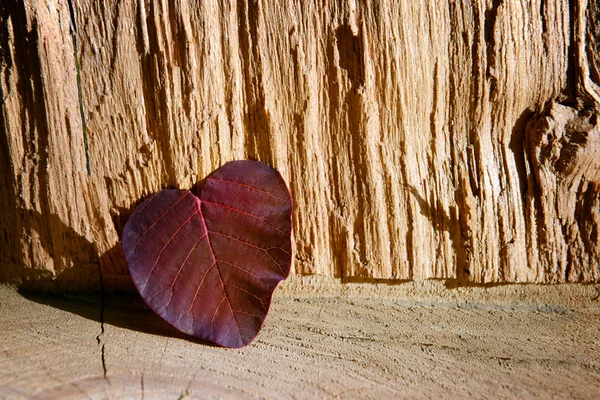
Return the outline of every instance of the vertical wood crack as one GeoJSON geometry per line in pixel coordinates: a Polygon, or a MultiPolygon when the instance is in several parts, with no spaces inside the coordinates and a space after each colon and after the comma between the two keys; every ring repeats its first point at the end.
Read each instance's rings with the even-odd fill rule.
{"type": "Polygon", "coordinates": [[[100,275],[100,312],[100,332],[97,336],[96,339],[99,346],[101,345],[100,354],[101,352],[101,361],[103,372],[103,378],[108,381],[107,376],[107,372],[105,350],[105,344],[103,338],[105,331],[104,317],[105,305],[105,291],[104,282],[101,267],[99,263],[100,275]]]}
{"type": "Polygon", "coordinates": [[[145,395],[144,380],[144,373],[142,372],[140,380],[141,398],[141,400],[144,400],[145,395]]]}
{"type": "Polygon", "coordinates": [[[89,153],[86,125],[81,84],[81,78],[77,47],[77,28],[74,8],[71,0],[68,0],[71,22],[71,29],[70,29],[73,45],[73,52],[76,71],[76,75],[78,95],[79,106],[82,128],[87,174],[91,176],[91,171],[89,153]]]}

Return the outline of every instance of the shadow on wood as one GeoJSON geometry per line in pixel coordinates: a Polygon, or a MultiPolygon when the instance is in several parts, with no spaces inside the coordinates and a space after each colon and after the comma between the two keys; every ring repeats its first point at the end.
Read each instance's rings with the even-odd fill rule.
{"type": "Polygon", "coordinates": [[[182,339],[195,343],[215,347],[213,344],[199,340],[192,336],[182,333],[171,326],[147,307],[139,295],[111,294],[103,294],[99,293],[94,295],[84,294],[43,294],[21,289],[17,292],[25,298],[31,301],[75,314],[102,324],[153,335],[182,339]]]}

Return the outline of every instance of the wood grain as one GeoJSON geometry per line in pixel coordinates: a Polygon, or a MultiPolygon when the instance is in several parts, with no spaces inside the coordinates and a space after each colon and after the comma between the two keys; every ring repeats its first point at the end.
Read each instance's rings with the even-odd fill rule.
{"type": "MultiPolygon", "coordinates": [[[[345,398],[375,399],[400,397],[421,398],[486,398],[490,397],[513,398],[527,397],[597,399],[600,394],[600,378],[597,329],[598,307],[589,302],[576,308],[518,302],[496,306],[476,301],[467,291],[453,300],[380,300],[361,298],[276,298],[263,330],[255,342],[245,348],[234,350],[208,346],[188,340],[172,330],[150,310],[136,307],[130,296],[106,296],[102,322],[100,303],[96,297],[67,298],[55,295],[23,294],[0,286],[2,338],[0,342],[0,396],[13,399],[102,398],[162,399],[167,398],[345,398]]],[[[568,297],[568,287],[588,287],[592,285],[563,285],[563,298],[568,297]]],[[[522,299],[531,302],[535,296],[522,299]]],[[[535,290],[532,284],[526,291],[535,290]]]]}
{"type": "Polygon", "coordinates": [[[600,274],[598,237],[600,192],[597,177],[583,168],[599,152],[597,119],[599,102],[597,4],[591,1],[543,1],[405,2],[335,1],[326,3],[264,0],[211,2],[144,0],[135,2],[50,0],[42,3],[5,0],[0,8],[0,92],[2,99],[0,157],[0,243],[0,280],[48,289],[132,289],[119,246],[119,234],[133,207],[145,196],[164,187],[192,188],[219,166],[232,159],[260,159],[278,169],[289,184],[294,198],[294,274],[318,274],[350,281],[383,279],[395,282],[435,278],[468,284],[515,282],[599,282],[600,274]],[[546,195],[561,185],[561,172],[539,165],[532,129],[559,108],[562,114],[589,116],[582,156],[569,172],[578,185],[558,188],[556,205],[546,195]]]}

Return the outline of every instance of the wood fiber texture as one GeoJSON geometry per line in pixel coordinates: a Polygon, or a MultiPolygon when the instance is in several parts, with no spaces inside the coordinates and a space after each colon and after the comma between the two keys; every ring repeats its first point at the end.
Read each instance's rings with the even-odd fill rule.
{"type": "MultiPolygon", "coordinates": [[[[97,297],[84,296],[67,298],[54,294],[20,294],[12,289],[0,286],[0,323],[3,327],[0,351],[0,397],[12,399],[50,400],[67,398],[118,399],[294,398],[300,399],[475,398],[545,398],[598,400],[600,393],[600,377],[597,327],[600,314],[597,304],[587,301],[576,308],[522,303],[536,298],[522,298],[510,306],[460,300],[392,300],[277,297],[263,330],[253,344],[241,349],[225,349],[200,345],[179,334],[151,311],[128,296],[107,295],[103,307],[97,297]]],[[[573,287],[588,288],[593,285],[552,285],[564,295],[573,287]]],[[[550,285],[529,285],[525,290],[539,290],[550,285]]]]}
{"type": "Polygon", "coordinates": [[[277,169],[289,184],[294,200],[292,273],[329,275],[347,281],[447,279],[468,284],[515,282],[596,282],[600,281],[599,214],[600,192],[598,106],[600,102],[598,6],[594,1],[488,1],[458,2],[282,1],[262,0],[213,2],[141,0],[134,2],[66,1],[26,2],[5,0],[0,7],[0,93],[2,97],[0,148],[0,280],[44,288],[130,288],[130,284],[118,237],[134,206],[146,196],[165,187],[190,188],[228,160],[257,158],[277,169]],[[543,138],[545,131],[558,135],[556,140],[543,138]]]}

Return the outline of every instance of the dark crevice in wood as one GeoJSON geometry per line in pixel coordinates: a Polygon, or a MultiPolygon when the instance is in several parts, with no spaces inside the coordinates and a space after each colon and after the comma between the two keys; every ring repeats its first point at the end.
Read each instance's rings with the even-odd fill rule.
{"type": "Polygon", "coordinates": [[[546,16],[546,0],[540,0],[539,12],[542,25],[542,32],[543,36],[544,48],[547,54],[547,40],[545,39],[545,35],[548,30],[547,26],[548,22],[546,16]]]}
{"type": "Polygon", "coordinates": [[[98,345],[101,345],[101,362],[103,370],[103,376],[106,381],[107,379],[107,372],[105,350],[104,336],[105,330],[105,288],[103,274],[100,262],[98,265],[100,282],[100,311],[99,315],[100,331],[99,335],[96,338],[98,345]]]}
{"type": "Polygon", "coordinates": [[[339,66],[347,72],[347,76],[351,83],[353,90],[358,91],[365,83],[364,48],[360,34],[355,35],[350,25],[344,25],[337,28],[335,32],[337,45],[339,56],[339,66]]]}
{"type": "Polygon", "coordinates": [[[493,95],[497,92],[497,79],[494,71],[496,67],[496,42],[495,31],[499,8],[503,5],[504,1],[502,0],[494,0],[492,6],[484,12],[484,36],[486,44],[486,74],[490,87],[490,94],[493,95]]]}
{"type": "Polygon", "coordinates": [[[567,48],[567,56],[566,85],[563,90],[563,94],[565,97],[564,104],[572,105],[576,104],[579,91],[579,66],[577,44],[577,26],[579,22],[578,16],[578,5],[576,0],[569,1],[569,42],[567,48]]]}
{"type": "Polygon", "coordinates": [[[170,1],[168,4],[167,14],[172,38],[173,39],[172,66],[178,67],[183,71],[189,72],[180,74],[181,96],[181,102],[187,116],[190,116],[192,111],[191,106],[191,96],[193,89],[192,78],[189,76],[196,71],[192,71],[190,60],[190,41],[187,36],[185,24],[183,20],[184,16],[182,11],[180,2],[170,1]]]}
{"type": "Polygon", "coordinates": [[[521,114],[513,127],[509,144],[509,148],[513,154],[518,176],[521,199],[523,203],[523,209],[524,211],[526,206],[525,204],[527,193],[527,182],[528,182],[526,154],[525,145],[525,132],[528,121],[532,118],[533,112],[531,109],[526,109],[521,114]]]}
{"type": "Polygon", "coordinates": [[[107,374],[106,362],[105,353],[105,344],[102,344],[101,353],[101,359],[103,371],[103,378],[108,381],[107,374]]]}
{"type": "MultiPolygon", "coordinates": [[[[464,279],[468,274],[467,269],[464,263],[464,249],[460,241],[461,236],[460,228],[461,226],[458,220],[456,213],[447,212],[444,208],[439,198],[436,203],[432,195],[430,203],[421,195],[415,187],[407,186],[406,191],[410,193],[416,200],[419,206],[420,211],[423,216],[429,219],[436,232],[448,232],[452,248],[456,257],[456,264],[462,268],[459,272],[458,270],[456,274],[464,279]]],[[[436,276],[440,276],[439,272],[436,276]]],[[[412,250],[417,252],[417,249],[412,250]]]]}
{"type": "Polygon", "coordinates": [[[86,159],[86,166],[87,174],[91,176],[91,170],[90,161],[88,140],[85,115],[84,109],[80,67],[79,62],[77,40],[77,28],[75,11],[71,0],[68,0],[68,3],[71,21],[70,31],[73,44],[73,53],[76,72],[76,76],[78,95],[80,116],[81,120],[85,155],[86,159]]]}

